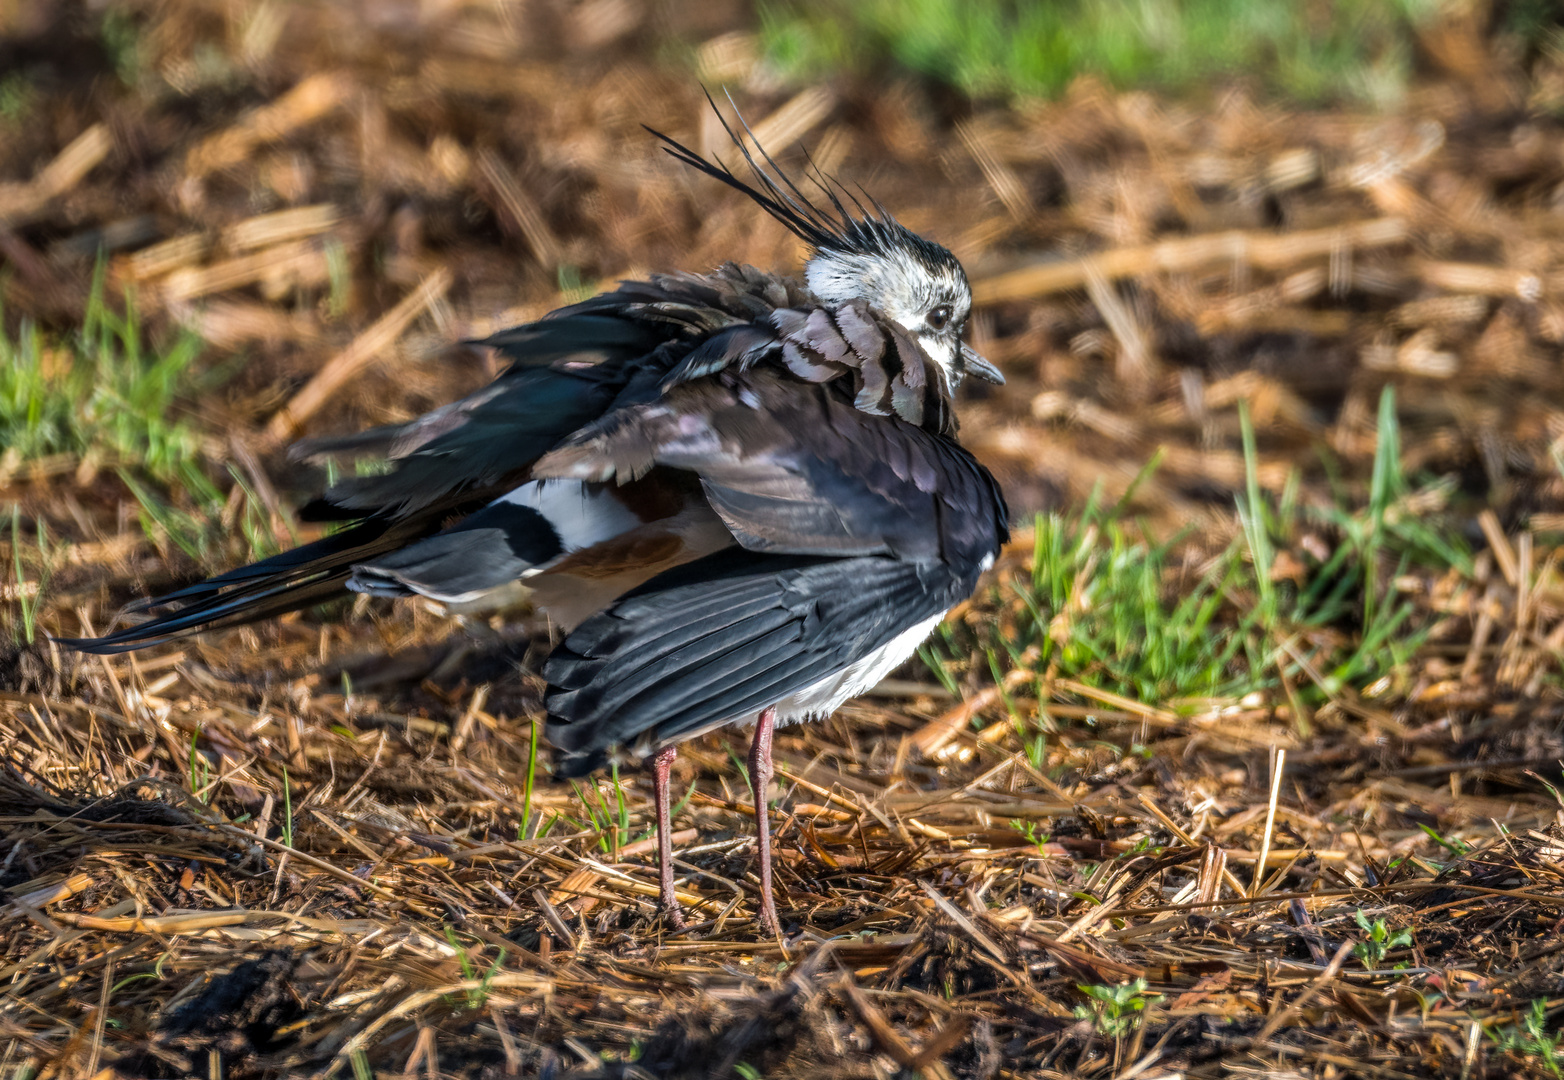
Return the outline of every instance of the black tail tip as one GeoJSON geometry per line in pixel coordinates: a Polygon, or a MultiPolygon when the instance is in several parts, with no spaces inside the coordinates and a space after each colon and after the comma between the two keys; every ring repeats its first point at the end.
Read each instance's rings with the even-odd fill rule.
{"type": "Polygon", "coordinates": [[[80,653],[92,655],[116,655],[158,644],[169,639],[157,637],[144,639],[140,638],[126,638],[118,634],[111,634],[103,637],[87,638],[51,637],[50,641],[64,648],[80,653]]]}

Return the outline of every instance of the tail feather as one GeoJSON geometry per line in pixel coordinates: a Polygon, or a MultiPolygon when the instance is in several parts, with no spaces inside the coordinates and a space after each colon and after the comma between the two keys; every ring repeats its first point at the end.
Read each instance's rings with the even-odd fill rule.
{"type": "Polygon", "coordinates": [[[390,551],[435,530],[440,522],[427,520],[395,522],[382,518],[365,521],[341,532],[161,596],[129,606],[131,613],[172,609],[148,621],[129,626],[97,638],[58,638],[63,645],[92,654],[115,654],[159,644],[199,631],[221,629],[259,621],[348,595],[347,582],[356,563],[390,551]]]}

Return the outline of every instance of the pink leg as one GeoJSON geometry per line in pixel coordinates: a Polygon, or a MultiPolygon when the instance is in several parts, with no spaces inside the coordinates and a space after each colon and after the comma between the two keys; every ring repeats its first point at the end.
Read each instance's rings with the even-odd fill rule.
{"type": "Polygon", "coordinates": [[[660,907],[665,918],[673,928],[683,928],[685,924],[675,893],[672,859],[669,780],[671,768],[677,754],[676,746],[670,745],[659,750],[653,760],[654,795],[656,803],[660,884],[660,907]]]}
{"type": "Polygon", "coordinates": [[[763,929],[772,936],[781,936],[781,929],[773,899],[770,837],[769,832],[767,794],[773,775],[772,750],[772,737],[776,716],[775,707],[762,710],[758,718],[748,759],[749,773],[753,793],[756,821],[760,884],[760,903],[759,920],[763,929]]]}

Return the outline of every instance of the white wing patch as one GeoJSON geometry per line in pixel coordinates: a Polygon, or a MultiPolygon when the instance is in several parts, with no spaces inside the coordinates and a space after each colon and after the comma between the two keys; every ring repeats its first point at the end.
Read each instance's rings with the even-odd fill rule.
{"type": "Polygon", "coordinates": [[[524,506],[535,510],[546,518],[557,534],[565,552],[573,552],[615,537],[642,524],[641,520],[611,494],[609,488],[566,479],[548,479],[529,482],[494,501],[524,506]]]}

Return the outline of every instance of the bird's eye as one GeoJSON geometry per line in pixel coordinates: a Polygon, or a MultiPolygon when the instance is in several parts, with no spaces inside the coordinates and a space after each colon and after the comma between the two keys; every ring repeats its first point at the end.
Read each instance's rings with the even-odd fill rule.
{"type": "Polygon", "coordinates": [[[950,305],[940,305],[928,313],[926,317],[926,322],[933,330],[940,331],[946,327],[952,316],[952,309],[950,305]]]}

